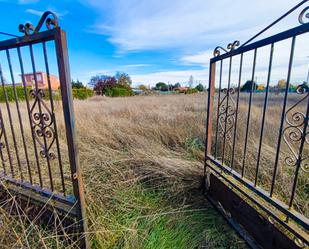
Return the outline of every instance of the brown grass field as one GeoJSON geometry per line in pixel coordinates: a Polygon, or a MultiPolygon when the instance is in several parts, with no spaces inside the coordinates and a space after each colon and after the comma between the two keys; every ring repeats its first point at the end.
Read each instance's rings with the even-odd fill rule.
{"type": "MultiPolygon", "coordinates": [[[[300,132],[302,128],[301,124],[304,118],[296,119],[300,116],[294,114],[304,113],[305,116],[308,101],[306,98],[293,108],[294,105],[307,95],[305,94],[290,93],[288,99],[286,110],[292,109],[288,113],[287,118],[292,125],[299,125],[298,129],[293,128],[285,129],[289,126],[285,119],[283,129],[283,133],[279,157],[278,169],[275,180],[274,197],[287,204],[289,203],[294,179],[296,166],[287,164],[286,159],[292,158],[293,165],[296,161],[293,156],[293,153],[288,146],[288,143],[297,155],[298,154],[300,143],[300,132]],[[293,122],[293,113],[295,120],[293,122]]],[[[284,94],[282,93],[278,95],[270,93],[268,104],[266,111],[264,130],[261,151],[261,157],[257,185],[261,187],[269,193],[273,174],[279,134],[284,94]]],[[[265,93],[253,93],[252,106],[248,134],[247,154],[244,169],[244,176],[254,183],[257,164],[258,152],[260,138],[263,109],[265,93]]],[[[234,162],[234,169],[240,174],[241,172],[243,161],[246,127],[248,110],[249,94],[243,93],[240,95],[239,110],[235,147],[234,162]]],[[[309,216],[308,188],[309,184],[308,179],[308,162],[309,146],[308,141],[304,144],[303,158],[307,158],[302,163],[302,168],[299,172],[295,198],[293,208],[307,217],[309,216]]],[[[234,129],[231,130],[231,139],[226,139],[225,165],[231,165],[232,151],[232,142],[234,133],[234,129]]],[[[217,152],[219,161],[221,159],[223,147],[223,138],[218,135],[217,152]]],[[[214,116],[214,134],[216,130],[216,110],[214,116]]],[[[213,154],[215,150],[215,144],[212,149],[213,154]]],[[[222,128],[218,127],[218,134],[222,128]]],[[[212,140],[215,141],[215,133],[212,140]]]]}
{"type": "MultiPolygon", "coordinates": [[[[210,248],[246,248],[245,244],[216,212],[200,193],[199,188],[203,171],[206,107],[206,94],[191,94],[193,95],[143,96],[116,98],[96,97],[83,101],[74,101],[80,161],[83,173],[86,192],[87,212],[90,226],[89,233],[93,248],[196,248],[205,240],[210,248]]],[[[52,231],[48,231],[29,222],[23,215],[11,216],[0,207],[0,248],[70,248],[65,244],[66,236],[61,239],[52,231]]],[[[271,104],[267,113],[267,122],[264,135],[259,185],[268,188],[271,174],[277,134],[275,127],[279,124],[280,112],[276,104],[271,104]]],[[[255,165],[262,106],[260,98],[255,97],[249,135],[248,158],[246,168],[246,177],[252,180],[252,175],[255,165]]],[[[247,96],[243,95],[241,100],[239,121],[242,126],[237,136],[236,163],[235,169],[239,169],[242,152],[247,105],[247,96]]],[[[286,169],[282,166],[279,171],[275,192],[277,197],[286,200],[293,173],[291,169],[286,169]]],[[[301,174],[296,199],[297,210],[307,215],[308,207],[308,180],[305,174],[301,174]]],[[[56,109],[61,149],[66,154],[64,123],[61,114],[61,103],[56,103],[56,109]]],[[[270,100],[280,104],[280,96],[275,96],[270,100]]],[[[226,164],[230,159],[231,153],[227,152],[226,164]]],[[[63,159],[67,168],[68,160],[65,156],[63,159]]],[[[21,106],[24,115],[26,106],[21,106]]],[[[24,123],[28,117],[23,115],[24,123]]],[[[31,139],[28,131],[26,137],[31,139]]],[[[74,243],[71,248],[75,248],[74,243]]]]}
{"type": "MultiPolygon", "coordinates": [[[[79,156],[85,183],[88,219],[90,224],[89,234],[93,248],[195,248],[205,240],[211,248],[246,248],[245,244],[207,202],[198,189],[203,169],[203,149],[206,95],[194,95],[190,96],[178,95],[176,96],[140,96],[125,98],[109,98],[97,97],[84,101],[74,101],[79,149],[79,156]]],[[[1,216],[0,244],[5,248],[68,248],[65,242],[70,236],[66,235],[61,239],[55,232],[43,229],[29,222],[23,215],[11,216],[2,209],[1,216]]],[[[66,170],[67,183],[69,183],[68,160],[66,153],[64,126],[61,103],[57,102],[55,107],[61,151],[66,170]]],[[[22,119],[26,125],[27,120],[25,103],[21,103],[22,119]]],[[[29,128],[25,132],[27,141],[31,141],[29,128]]],[[[4,111],[5,126],[8,126],[7,115],[4,111]]],[[[48,187],[48,178],[44,177],[44,184],[48,187]]],[[[13,120],[17,120],[16,110],[13,114],[13,120]]],[[[60,187],[60,180],[57,178],[56,187],[60,187]]],[[[18,130],[18,122],[14,122],[15,130],[18,130]]],[[[26,165],[21,169],[26,176],[26,165]]],[[[22,159],[24,158],[23,151],[19,150],[22,159]]],[[[33,173],[35,177],[37,173],[33,165],[33,173]]],[[[22,146],[20,135],[17,142],[22,146]]],[[[11,199],[12,207],[17,204],[11,199]]],[[[77,248],[72,243],[70,248],[77,248]]],[[[15,103],[11,103],[12,110],[15,103]]],[[[1,109],[5,110],[3,103],[1,109]]]]}

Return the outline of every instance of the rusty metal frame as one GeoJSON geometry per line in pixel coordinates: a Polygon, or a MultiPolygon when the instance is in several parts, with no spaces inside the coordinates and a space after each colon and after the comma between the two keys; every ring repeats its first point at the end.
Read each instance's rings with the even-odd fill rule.
{"type": "Polygon", "coordinates": [[[309,244],[308,230],[309,226],[309,219],[292,208],[298,175],[303,166],[302,162],[308,158],[303,152],[304,147],[307,142],[309,113],[309,93],[301,84],[297,89],[297,93],[301,96],[299,101],[291,107],[287,109],[287,102],[289,91],[289,84],[294,55],[295,41],[296,37],[309,32],[309,24],[304,20],[309,18],[309,6],[305,7],[299,14],[299,21],[301,25],[258,41],[253,42],[257,37],[308,1],[304,0],[298,4],[270,25],[239,47],[240,42],[236,41],[228,45],[226,49],[220,46],[216,47],[214,51],[214,57],[210,59],[209,80],[207,107],[206,128],[205,161],[204,174],[206,195],[217,205],[226,207],[226,212],[233,216],[237,222],[247,229],[250,233],[263,248],[300,248],[309,244]],[[237,171],[234,166],[235,140],[237,129],[237,117],[242,70],[243,54],[250,51],[254,52],[252,68],[252,82],[254,82],[256,60],[258,48],[270,46],[270,51],[267,83],[258,156],[254,181],[248,179],[244,173],[246,156],[253,89],[250,92],[244,150],[242,167],[241,172],[237,171]],[[272,63],[274,44],[287,39],[291,39],[291,46],[287,79],[287,85],[285,89],[277,147],[276,157],[270,191],[266,191],[263,187],[257,185],[264,125],[272,63]],[[289,203],[284,203],[273,196],[273,191],[276,178],[281,144],[283,140],[291,150],[289,143],[291,129],[298,129],[299,133],[297,139],[300,143],[299,150],[296,155],[285,158],[285,164],[296,167],[289,203]],[[238,88],[234,89],[230,86],[232,60],[236,55],[240,56],[239,79],[238,88]],[[259,229],[252,229],[252,225],[238,214],[239,210],[232,206],[243,200],[244,213],[255,213],[256,218],[251,219],[259,229]],[[261,238],[264,232],[260,224],[261,220],[276,236],[277,245],[272,247],[261,238]],[[228,61],[229,66],[227,81],[227,88],[222,87],[222,61],[228,61]],[[225,161],[225,143],[229,138],[232,143],[232,161],[225,161]],[[218,104],[214,103],[216,70],[219,64],[219,91],[218,104]],[[223,148],[221,154],[217,151],[218,135],[218,128],[220,124],[223,148]],[[301,102],[305,102],[306,110],[303,114],[293,109],[301,102]],[[288,119],[289,112],[299,117],[302,122],[295,124],[288,119]],[[231,96],[237,92],[237,105],[231,96]],[[213,122],[217,127],[213,132],[213,122]],[[216,146],[213,153],[212,146],[216,146]],[[212,111],[217,110],[217,115],[212,111]],[[215,116],[218,120],[213,120],[215,116]]]}
{"type": "MultiPolygon", "coordinates": [[[[45,42],[54,42],[58,69],[65,127],[66,137],[70,167],[73,192],[73,196],[67,196],[65,190],[65,185],[63,181],[63,191],[58,192],[54,191],[53,187],[48,187],[32,183],[31,174],[29,179],[20,178],[6,172],[0,173],[0,198],[7,198],[7,191],[16,196],[22,203],[44,208],[47,217],[52,214],[56,210],[72,223],[70,229],[74,226],[74,232],[78,234],[76,238],[78,241],[80,248],[89,248],[89,242],[86,235],[87,229],[87,225],[85,209],[85,199],[81,172],[79,164],[76,137],[75,123],[72,94],[70,72],[66,34],[58,25],[57,16],[51,12],[45,12],[35,29],[30,23],[19,26],[19,31],[24,33],[24,36],[18,37],[0,42],[0,51],[6,51],[9,56],[9,50],[17,49],[22,72],[22,77],[24,73],[22,68],[23,64],[21,59],[20,52],[20,47],[30,47],[31,57],[36,86],[37,84],[35,65],[33,54],[32,45],[37,44],[42,44],[44,49],[44,57],[47,71],[50,95],[49,97],[52,105],[52,97],[50,85],[50,78],[46,48],[45,42]],[[45,22],[47,30],[41,31],[45,22]]],[[[33,126],[31,128],[33,136],[37,136],[44,137],[45,146],[40,153],[40,156],[48,160],[53,160],[56,156],[50,152],[51,146],[55,146],[58,151],[59,165],[62,178],[63,176],[61,159],[56,128],[56,119],[52,109],[50,109],[48,118],[40,109],[40,114],[34,114],[40,122],[35,135],[33,126]],[[44,125],[47,121],[54,125],[52,131],[54,134],[47,133],[44,125]],[[49,136],[53,136],[53,140],[51,144],[47,145],[46,140],[49,136]]],[[[34,95],[36,101],[41,103],[42,99],[41,92],[37,89],[34,95]]],[[[38,138],[34,137],[33,140],[35,151],[37,148],[38,138]]],[[[14,91],[15,87],[13,73],[11,73],[14,91]]],[[[5,144],[1,142],[1,152],[5,148],[5,144]]],[[[31,125],[32,114],[29,111],[29,120],[31,125]]],[[[52,172],[48,172],[52,183],[52,172]]],[[[24,124],[20,120],[20,127],[22,128],[24,124]]],[[[17,107],[19,100],[15,99],[17,107]]],[[[2,163],[7,162],[2,157],[2,163]]],[[[16,147],[16,152],[18,157],[18,152],[16,147]]],[[[5,89],[4,83],[2,88],[5,89]]],[[[1,120],[1,125],[4,125],[1,120]]],[[[43,222],[45,217],[42,217],[43,222]]],[[[10,157],[9,151],[8,156],[10,157]]]]}

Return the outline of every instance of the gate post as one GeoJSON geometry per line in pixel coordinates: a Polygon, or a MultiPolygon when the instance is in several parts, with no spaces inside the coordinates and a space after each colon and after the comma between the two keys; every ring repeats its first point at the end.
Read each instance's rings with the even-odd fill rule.
{"type": "Polygon", "coordinates": [[[71,173],[73,188],[74,195],[76,199],[76,203],[78,211],[78,227],[81,234],[79,239],[81,248],[90,248],[88,239],[86,235],[87,229],[87,225],[85,203],[84,191],[82,178],[81,171],[79,163],[78,155],[78,151],[76,139],[75,120],[74,114],[72,93],[70,72],[68,54],[67,44],[65,31],[61,30],[60,28],[56,28],[55,39],[55,45],[57,57],[60,85],[62,100],[67,140],[71,173]]]}
{"type": "Polygon", "coordinates": [[[213,103],[215,88],[215,79],[216,63],[210,63],[209,76],[209,80],[208,97],[207,108],[206,127],[206,136],[205,149],[204,168],[204,177],[206,177],[206,166],[208,153],[211,151],[212,141],[212,125],[213,107],[213,103]]]}

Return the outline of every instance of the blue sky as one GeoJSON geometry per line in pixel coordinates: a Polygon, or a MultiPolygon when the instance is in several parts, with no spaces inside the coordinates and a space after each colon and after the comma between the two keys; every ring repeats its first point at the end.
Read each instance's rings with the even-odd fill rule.
{"type": "MultiPolygon", "coordinates": [[[[194,77],[195,81],[206,84],[208,80],[208,62],[214,48],[218,45],[226,46],[229,42],[239,39],[242,43],[298,2],[294,0],[258,0],[254,1],[240,0],[231,1],[225,0],[163,0],[108,0],[104,1],[94,0],[85,0],[81,1],[65,0],[60,1],[50,0],[0,0],[1,13],[0,18],[0,31],[18,34],[17,28],[19,24],[29,21],[35,25],[43,11],[48,10],[55,12],[58,16],[60,25],[67,33],[72,78],[81,80],[86,84],[92,75],[101,74],[113,74],[117,71],[124,71],[131,75],[134,85],[140,84],[153,85],[158,81],[187,83],[190,75],[194,77]]],[[[298,25],[297,16],[291,17],[281,24],[284,29],[298,25]]],[[[272,31],[281,31],[279,26],[272,31]]],[[[2,35],[1,40],[6,39],[2,35]]]]}

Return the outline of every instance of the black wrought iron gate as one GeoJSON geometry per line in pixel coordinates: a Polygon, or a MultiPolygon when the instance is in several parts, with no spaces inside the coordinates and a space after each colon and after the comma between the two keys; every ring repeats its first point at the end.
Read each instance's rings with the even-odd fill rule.
{"type": "Polygon", "coordinates": [[[23,205],[28,205],[30,199],[30,205],[38,207],[40,209],[27,209],[28,214],[36,219],[48,220],[55,210],[62,214],[69,222],[68,226],[74,227],[74,232],[78,233],[78,239],[82,248],[87,247],[87,241],[84,233],[88,227],[85,220],[84,195],[81,174],[79,167],[74,120],[70,73],[65,32],[59,27],[57,18],[52,12],[45,12],[35,28],[29,23],[19,26],[19,30],[25,35],[0,42],[0,80],[1,86],[0,123],[0,197],[5,198],[9,195],[17,195],[23,205]],[[42,31],[44,24],[47,30],[42,31]]]}
{"type": "Polygon", "coordinates": [[[308,38],[309,24],[307,20],[309,16],[307,5],[300,13],[299,18],[300,25],[296,27],[255,42],[253,40],[274,25],[309,1],[303,1],[240,47],[238,40],[230,44],[226,48],[218,47],[214,50],[214,56],[210,61],[210,69],[205,158],[205,176],[207,180],[208,194],[223,210],[228,218],[233,218],[243,225],[263,248],[304,248],[309,245],[308,234],[309,221],[308,204],[309,195],[308,191],[309,155],[309,87],[308,38]],[[257,80],[256,75],[258,70],[263,79],[257,80]],[[280,46],[284,48],[280,53],[275,53],[280,46]],[[274,81],[277,77],[282,77],[276,85],[274,81]],[[278,65],[278,61],[286,65],[282,72],[282,64],[278,65]],[[263,87],[258,85],[264,83],[263,87]]]}

